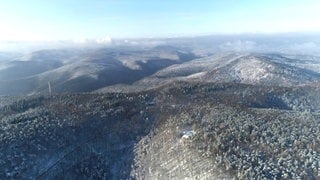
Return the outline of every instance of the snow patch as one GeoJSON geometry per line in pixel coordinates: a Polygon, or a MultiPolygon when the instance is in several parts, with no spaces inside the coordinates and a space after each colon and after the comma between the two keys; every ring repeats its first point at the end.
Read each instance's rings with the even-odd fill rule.
{"type": "Polygon", "coordinates": [[[206,72],[208,71],[204,71],[204,72],[195,73],[188,76],[185,78],[191,78],[189,79],[194,78],[200,78],[208,73],[206,72]]]}
{"type": "Polygon", "coordinates": [[[192,137],[195,133],[193,130],[187,130],[182,132],[183,136],[182,134],[182,139],[188,139],[192,137]]]}
{"type": "Polygon", "coordinates": [[[274,66],[265,63],[254,58],[249,58],[251,59],[244,59],[234,67],[234,71],[237,76],[241,78],[242,81],[253,82],[259,81],[268,78],[272,74],[268,73],[271,72],[274,70],[274,66]]]}
{"type": "Polygon", "coordinates": [[[142,69],[140,65],[138,65],[136,61],[129,60],[125,61],[127,60],[123,60],[122,63],[124,66],[132,70],[141,70],[142,69]]]}

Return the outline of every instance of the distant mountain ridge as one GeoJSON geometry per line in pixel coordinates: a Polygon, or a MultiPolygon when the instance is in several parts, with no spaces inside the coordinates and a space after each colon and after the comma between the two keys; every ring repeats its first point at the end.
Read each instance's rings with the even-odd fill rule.
{"type": "Polygon", "coordinates": [[[81,50],[45,50],[34,52],[29,55],[10,61],[0,71],[0,94],[27,94],[42,93],[47,91],[47,82],[51,83],[53,92],[57,93],[64,92],[88,92],[110,85],[121,83],[129,84],[154,73],[160,69],[164,68],[173,64],[181,63],[196,58],[194,54],[180,50],[176,50],[164,47],[158,47],[154,49],[142,50],[114,50],[104,49],[80,51],[81,50]]]}
{"type": "MultiPolygon", "coordinates": [[[[231,82],[255,85],[272,86],[292,86],[301,85],[319,82],[320,78],[320,61],[311,59],[307,60],[300,60],[301,56],[291,59],[286,57],[286,55],[276,54],[238,53],[218,53],[218,54],[202,58],[196,59],[180,64],[176,64],[163,69],[150,76],[138,81],[131,85],[121,85],[108,87],[98,90],[98,92],[111,91],[119,89],[123,91],[131,91],[135,89],[143,89],[144,87],[153,88],[168,83],[176,81],[188,81],[211,82],[215,82],[219,83],[224,82],[231,82]]],[[[319,57],[313,57],[317,59],[319,57]]]]}

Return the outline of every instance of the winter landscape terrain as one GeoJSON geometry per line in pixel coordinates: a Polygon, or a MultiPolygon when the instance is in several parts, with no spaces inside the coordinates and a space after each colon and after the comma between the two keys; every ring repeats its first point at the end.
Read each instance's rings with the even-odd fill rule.
{"type": "Polygon", "coordinates": [[[270,35],[256,34],[206,36],[177,38],[117,39],[107,44],[76,45],[71,43],[33,46],[29,49],[21,49],[21,44],[11,44],[12,49],[3,50],[0,54],[0,179],[320,179],[320,34],[289,34],[270,35]]]}

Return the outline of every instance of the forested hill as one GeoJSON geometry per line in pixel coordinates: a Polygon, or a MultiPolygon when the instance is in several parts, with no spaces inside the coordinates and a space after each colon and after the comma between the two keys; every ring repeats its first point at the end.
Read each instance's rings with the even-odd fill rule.
{"type": "Polygon", "coordinates": [[[0,119],[1,129],[0,140],[1,146],[0,177],[4,179],[10,178],[19,179],[34,178],[45,179],[68,178],[85,179],[89,178],[122,179],[134,178],[139,179],[169,178],[178,179],[186,177],[204,179],[237,177],[249,179],[255,177],[297,179],[295,178],[319,177],[320,139],[319,106],[319,86],[283,87],[257,86],[233,83],[204,83],[179,81],[174,83],[161,86],[156,89],[134,93],[105,93],[55,94],[48,96],[13,97],[7,96],[1,97],[0,119]]]}

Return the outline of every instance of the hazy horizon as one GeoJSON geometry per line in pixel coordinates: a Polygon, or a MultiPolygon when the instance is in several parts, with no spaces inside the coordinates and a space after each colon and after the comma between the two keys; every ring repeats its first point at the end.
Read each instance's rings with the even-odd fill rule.
{"type": "Polygon", "coordinates": [[[263,1],[253,2],[248,0],[244,1],[236,1],[232,0],[224,1],[210,1],[208,0],[200,2],[184,1],[148,1],[144,0],[132,1],[127,0],[115,1],[114,0],[106,1],[97,0],[89,1],[85,0],[79,1],[72,0],[68,1],[59,0],[55,1],[48,1],[32,0],[25,2],[15,0],[11,1],[5,1],[0,3],[0,15],[3,19],[0,32],[0,42],[21,41],[76,41],[81,42],[91,39],[97,40],[101,42],[108,41],[112,38],[157,38],[207,35],[212,34],[216,35],[221,34],[264,33],[269,34],[277,33],[300,32],[320,32],[320,23],[317,23],[320,17],[318,9],[320,2],[315,0],[297,1],[299,0],[287,1],[263,1]]]}

